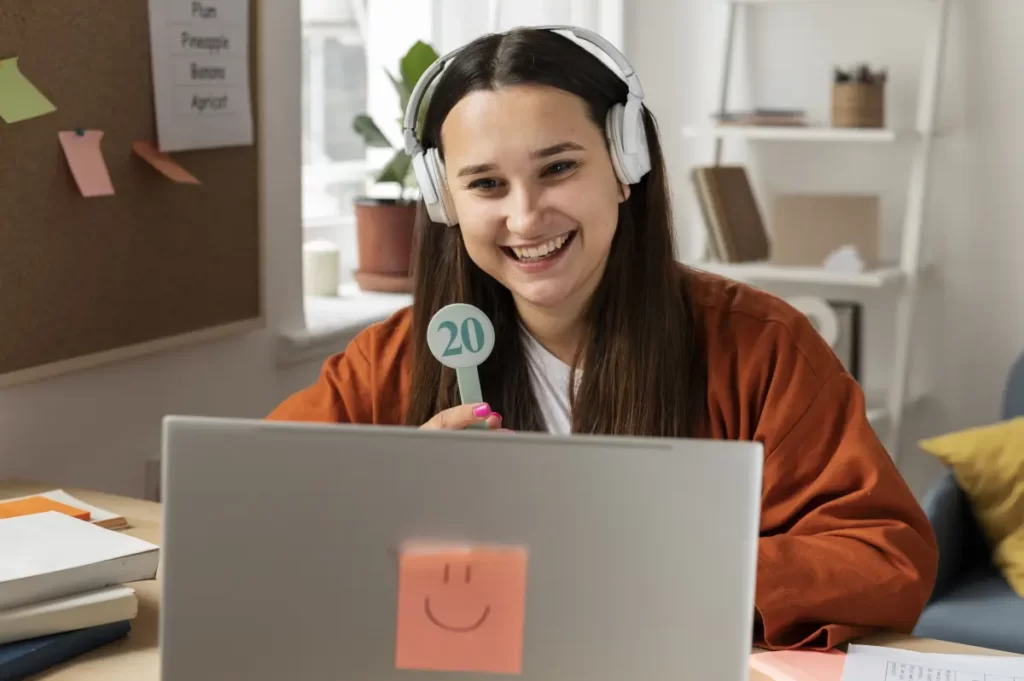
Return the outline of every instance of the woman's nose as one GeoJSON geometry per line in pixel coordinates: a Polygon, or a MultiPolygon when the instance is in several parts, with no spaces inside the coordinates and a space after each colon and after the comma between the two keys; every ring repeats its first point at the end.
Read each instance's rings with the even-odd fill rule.
{"type": "Polygon", "coordinates": [[[509,207],[507,217],[507,228],[509,232],[521,235],[529,235],[538,231],[541,226],[542,212],[539,205],[538,196],[528,188],[521,188],[509,194],[509,207]]]}

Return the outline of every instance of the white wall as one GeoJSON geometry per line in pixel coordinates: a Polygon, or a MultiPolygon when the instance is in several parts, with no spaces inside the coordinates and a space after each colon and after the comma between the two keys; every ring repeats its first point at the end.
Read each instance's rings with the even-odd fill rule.
{"type": "MultiPolygon", "coordinates": [[[[927,213],[926,252],[938,269],[921,306],[913,348],[920,350],[911,386],[929,395],[906,423],[901,467],[916,492],[922,492],[941,469],[916,449],[916,440],[924,436],[997,419],[1003,382],[1011,362],[1024,348],[1024,230],[1020,227],[1024,206],[1024,128],[1019,124],[1024,92],[1019,76],[1024,50],[1018,31],[1024,23],[1024,4],[1010,0],[958,0],[951,11],[938,124],[944,131],[934,150],[932,191],[927,213]]],[[[824,3],[790,3],[752,8],[736,37],[741,46],[733,104],[806,108],[812,117],[827,122],[831,67],[865,60],[891,68],[886,102],[891,125],[912,127],[925,34],[923,25],[933,3],[824,3]]],[[[704,123],[717,102],[716,86],[724,33],[722,3],[705,0],[631,0],[626,12],[625,48],[643,80],[651,108],[658,117],[672,177],[685,257],[697,256],[704,239],[688,178],[690,166],[711,161],[711,145],[681,139],[682,124],[704,123]]],[[[749,162],[756,172],[755,189],[766,206],[774,190],[877,190],[883,197],[883,246],[890,257],[897,256],[909,149],[905,147],[867,149],[807,144],[757,147],[747,156],[740,146],[727,146],[726,161],[749,162]]],[[[868,335],[868,380],[884,379],[891,366],[886,353],[891,307],[883,305],[866,320],[875,328],[868,335]]]]}
{"type": "Polygon", "coordinates": [[[39,479],[56,485],[79,486],[132,495],[144,494],[144,461],[160,456],[160,421],[165,414],[192,414],[262,418],[284,395],[313,379],[318,366],[314,364],[279,372],[272,364],[272,337],[267,331],[240,338],[211,343],[11,389],[0,391],[0,479],[15,476],[39,479]]]}

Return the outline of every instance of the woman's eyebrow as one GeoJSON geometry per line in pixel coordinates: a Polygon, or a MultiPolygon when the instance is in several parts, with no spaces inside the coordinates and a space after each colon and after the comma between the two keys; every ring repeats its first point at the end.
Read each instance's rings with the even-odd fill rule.
{"type": "Polygon", "coordinates": [[[483,164],[469,165],[461,168],[457,173],[457,177],[460,177],[479,174],[492,171],[497,167],[492,163],[485,163],[483,164]]]}
{"type": "MultiPolygon", "coordinates": [[[[585,151],[584,147],[574,142],[566,141],[531,152],[531,158],[537,159],[550,157],[568,151],[585,151]]],[[[461,177],[489,172],[496,170],[496,165],[492,163],[484,163],[464,166],[457,172],[457,177],[461,177]]]]}
{"type": "Polygon", "coordinates": [[[568,151],[584,151],[584,147],[574,142],[566,141],[551,146],[540,149],[531,153],[531,158],[544,158],[556,155],[568,151]]]}

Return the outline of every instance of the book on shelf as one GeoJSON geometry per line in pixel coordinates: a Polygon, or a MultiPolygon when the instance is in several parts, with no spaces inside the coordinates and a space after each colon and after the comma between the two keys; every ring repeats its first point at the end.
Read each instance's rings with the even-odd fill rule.
{"type": "Polygon", "coordinates": [[[0,560],[0,611],[37,603],[92,590],[155,578],[158,566],[159,547],[136,537],[104,528],[57,511],[45,511],[0,520],[0,545],[18,560],[0,560]]]}
{"type": "Polygon", "coordinates": [[[108,529],[119,530],[129,527],[127,520],[120,515],[87,503],[60,489],[56,489],[36,494],[13,498],[0,501],[0,519],[48,511],[57,511],[108,529]]]}
{"type": "Polygon", "coordinates": [[[719,125],[746,126],[807,126],[805,111],[796,109],[782,109],[756,108],[751,110],[741,111],[732,111],[720,112],[712,115],[712,120],[719,125]]]}
{"type": "Polygon", "coordinates": [[[751,262],[764,262],[770,258],[771,246],[759,206],[745,167],[739,166],[717,165],[693,168],[691,177],[707,233],[708,248],[711,259],[726,263],[751,262]]]}

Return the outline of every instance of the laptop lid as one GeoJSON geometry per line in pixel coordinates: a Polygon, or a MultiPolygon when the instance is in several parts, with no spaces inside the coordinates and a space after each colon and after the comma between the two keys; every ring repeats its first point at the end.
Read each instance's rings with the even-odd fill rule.
{"type": "Polygon", "coordinates": [[[744,680],[752,639],[762,454],[760,443],[455,431],[181,417],[168,417],[164,423],[161,648],[163,681],[243,679],[254,681],[305,680],[494,679],[497,672],[529,680],[744,680]]]}

